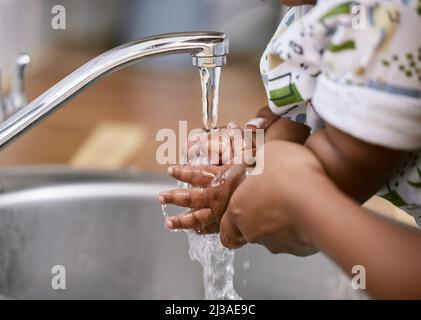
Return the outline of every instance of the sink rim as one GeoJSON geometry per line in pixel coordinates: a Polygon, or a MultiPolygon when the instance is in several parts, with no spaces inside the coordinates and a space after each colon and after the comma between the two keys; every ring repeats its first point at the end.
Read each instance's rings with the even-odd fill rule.
{"type": "Polygon", "coordinates": [[[70,200],[81,200],[105,198],[136,198],[143,199],[152,197],[157,198],[159,192],[177,187],[175,181],[164,175],[144,172],[133,169],[109,170],[85,169],[79,169],[66,166],[26,166],[22,167],[7,167],[0,169],[0,209],[17,205],[21,206],[25,203],[44,202],[70,200]]]}
{"type": "MultiPolygon", "coordinates": [[[[10,207],[18,204],[20,206],[28,202],[32,203],[39,202],[59,201],[66,200],[80,200],[104,198],[112,197],[115,198],[138,198],[139,200],[152,197],[156,198],[160,192],[174,188],[174,185],[148,182],[126,182],[87,182],[85,183],[55,184],[50,186],[36,187],[30,189],[8,192],[0,195],[0,208],[10,207]]],[[[157,205],[159,204],[157,199],[157,205]]]]}

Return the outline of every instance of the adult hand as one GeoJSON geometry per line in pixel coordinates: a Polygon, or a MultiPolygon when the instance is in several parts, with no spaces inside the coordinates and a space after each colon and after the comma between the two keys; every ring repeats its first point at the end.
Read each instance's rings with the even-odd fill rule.
{"type": "Polygon", "coordinates": [[[320,163],[310,150],[301,145],[283,141],[272,141],[265,144],[263,148],[258,152],[257,161],[264,161],[263,173],[256,175],[250,174],[234,192],[229,203],[228,207],[221,220],[220,231],[221,242],[228,248],[237,248],[247,243],[257,243],[263,245],[272,253],[288,253],[303,256],[318,252],[314,244],[308,237],[302,225],[302,211],[307,198],[316,196],[325,183],[330,183],[320,163]],[[312,191],[317,189],[317,193],[312,191]]]}

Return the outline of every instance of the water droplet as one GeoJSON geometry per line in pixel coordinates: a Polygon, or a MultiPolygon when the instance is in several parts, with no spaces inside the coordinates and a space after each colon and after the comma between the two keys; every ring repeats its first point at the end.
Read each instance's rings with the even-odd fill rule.
{"type": "Polygon", "coordinates": [[[166,211],[167,205],[168,204],[161,204],[161,207],[163,215],[165,218],[168,218],[169,215],[168,214],[167,209],[166,211]]]}

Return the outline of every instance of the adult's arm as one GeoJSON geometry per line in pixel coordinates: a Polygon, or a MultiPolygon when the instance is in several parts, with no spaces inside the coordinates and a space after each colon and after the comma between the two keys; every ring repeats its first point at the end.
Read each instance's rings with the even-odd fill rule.
{"type": "Polygon", "coordinates": [[[327,181],[313,190],[319,194],[308,197],[307,201],[297,202],[297,212],[305,234],[313,244],[340,265],[346,272],[350,273],[354,265],[363,265],[366,270],[367,289],[374,297],[383,299],[404,298],[421,299],[421,230],[397,223],[360,206],[345,195],[332,184],[327,181]]]}

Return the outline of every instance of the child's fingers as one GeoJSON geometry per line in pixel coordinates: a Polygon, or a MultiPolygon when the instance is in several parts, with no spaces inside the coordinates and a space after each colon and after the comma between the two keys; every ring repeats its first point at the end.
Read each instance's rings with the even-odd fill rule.
{"type": "Polygon", "coordinates": [[[216,169],[211,166],[185,166],[179,165],[177,166],[171,166],[167,169],[167,173],[174,178],[180,181],[186,182],[194,186],[200,186],[205,187],[215,178],[216,174],[216,169]]]}
{"type": "Polygon", "coordinates": [[[194,159],[200,154],[200,145],[198,142],[190,143],[189,141],[187,148],[187,160],[194,159]]]}
{"type": "Polygon", "coordinates": [[[196,210],[183,214],[171,217],[169,217],[166,223],[166,226],[171,229],[196,229],[201,230],[214,223],[215,219],[211,209],[204,208],[202,209],[196,210]]]}
{"type": "Polygon", "coordinates": [[[199,141],[200,141],[201,138],[207,135],[207,133],[204,129],[200,128],[195,128],[197,129],[192,129],[189,134],[188,139],[187,141],[189,145],[194,144],[199,141]]]}
{"type": "Polygon", "coordinates": [[[208,134],[204,129],[193,129],[189,134],[187,142],[187,159],[193,159],[200,154],[201,146],[202,141],[206,140],[206,138],[208,134]]]}
{"type": "Polygon", "coordinates": [[[208,203],[208,196],[205,191],[205,189],[201,188],[194,187],[189,189],[177,189],[160,193],[158,199],[163,204],[173,204],[179,206],[191,208],[202,208],[207,207],[208,203]]]}
{"type": "Polygon", "coordinates": [[[232,156],[230,153],[230,160],[234,160],[229,163],[239,164],[242,163],[244,143],[244,138],[243,134],[244,134],[243,130],[239,124],[234,122],[230,122],[227,126],[228,133],[232,147],[230,151],[234,151],[233,152],[232,156]]]}
{"type": "Polygon", "coordinates": [[[207,155],[211,163],[217,165],[220,163],[221,157],[223,153],[230,150],[231,146],[229,136],[226,128],[220,128],[208,133],[207,138],[202,141],[201,146],[201,152],[207,155]]]}

